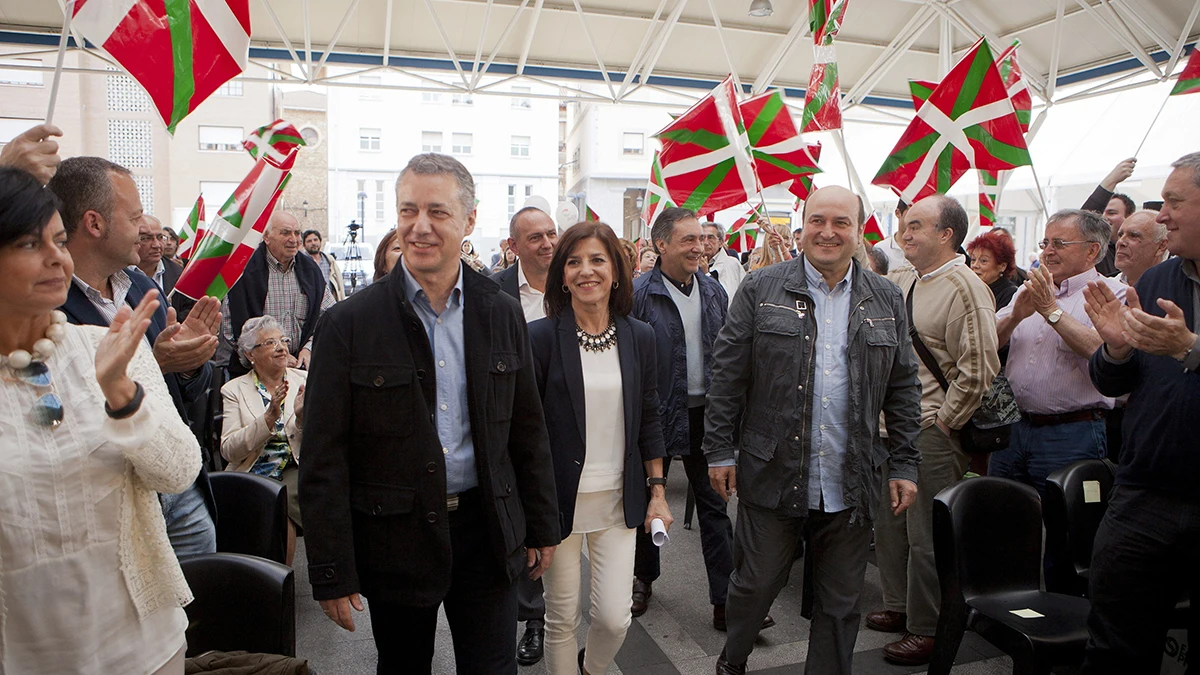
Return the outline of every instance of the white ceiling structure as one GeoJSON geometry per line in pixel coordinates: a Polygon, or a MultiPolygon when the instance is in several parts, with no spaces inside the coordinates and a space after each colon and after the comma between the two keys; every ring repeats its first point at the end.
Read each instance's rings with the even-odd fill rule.
{"type": "MultiPolygon", "coordinates": [[[[748,17],[749,0],[250,0],[252,25],[251,60],[295,81],[336,86],[359,86],[353,75],[387,69],[411,75],[414,88],[507,95],[514,80],[555,87],[534,89],[554,98],[563,87],[581,98],[613,102],[662,102],[662,92],[695,99],[731,72],[747,91],[780,86],[791,99],[802,99],[813,58],[807,23],[807,0],[775,0],[772,17],[748,17]]],[[[1194,31],[1200,0],[851,0],[836,44],[844,109],[863,107],[890,117],[910,109],[907,79],[937,79],[983,34],[998,52],[1016,38],[1023,42],[1018,57],[1038,106],[1143,86],[1169,78],[1198,35],[1194,31]],[[1058,88],[1081,83],[1065,95],[1058,88]]],[[[0,43],[26,46],[31,54],[55,49],[63,20],[61,1],[0,0],[0,43]]]]}

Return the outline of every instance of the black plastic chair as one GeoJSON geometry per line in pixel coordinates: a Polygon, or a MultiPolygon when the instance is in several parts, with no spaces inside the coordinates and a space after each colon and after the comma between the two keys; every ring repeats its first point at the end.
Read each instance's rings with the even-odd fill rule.
{"type": "Polygon", "coordinates": [[[1094,459],[1079,461],[1052,473],[1047,477],[1044,506],[1047,550],[1054,551],[1055,559],[1064,563],[1055,566],[1059,573],[1047,577],[1046,584],[1049,591],[1087,597],[1088,578],[1095,536],[1108,506],[1110,494],[1115,480],[1115,467],[1107,460],[1094,459]]]}
{"type": "Polygon", "coordinates": [[[287,531],[287,489],[281,482],[249,473],[224,471],[210,474],[212,489],[220,517],[216,533],[218,552],[252,555],[281,563],[286,563],[287,531]]]}
{"type": "Polygon", "coordinates": [[[187,656],[191,657],[213,650],[274,654],[295,657],[296,635],[294,573],[292,569],[276,562],[252,556],[227,553],[216,553],[181,558],[180,564],[195,600],[185,608],[189,623],[187,634],[187,656]]]}
{"type": "Polygon", "coordinates": [[[1090,605],[1084,598],[1040,591],[1042,519],[1040,498],[1033,488],[1008,480],[986,476],[964,481],[937,494],[933,510],[935,556],[942,600],[929,675],[948,675],[967,627],[1012,657],[1014,675],[1049,674],[1052,666],[1081,664],[1088,635],[1086,622],[1090,605]],[[1023,618],[1014,612],[1030,609],[1041,617],[1023,618]]]}

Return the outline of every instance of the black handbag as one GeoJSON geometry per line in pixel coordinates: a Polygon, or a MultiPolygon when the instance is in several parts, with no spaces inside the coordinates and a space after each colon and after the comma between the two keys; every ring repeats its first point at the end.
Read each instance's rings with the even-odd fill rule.
{"type": "MultiPolygon", "coordinates": [[[[1011,386],[1002,372],[996,376],[982,399],[979,407],[960,431],[960,442],[963,452],[970,454],[985,454],[1005,449],[1009,444],[1011,425],[1020,419],[1020,413],[1011,386]]],[[[910,286],[906,299],[910,337],[915,350],[927,368],[936,378],[943,391],[948,391],[949,383],[929,348],[922,341],[915,327],[912,296],[916,281],[910,286]]]]}

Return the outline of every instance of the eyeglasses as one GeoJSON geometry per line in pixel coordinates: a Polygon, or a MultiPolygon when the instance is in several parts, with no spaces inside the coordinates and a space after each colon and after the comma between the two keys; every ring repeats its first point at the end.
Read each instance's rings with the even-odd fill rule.
{"type": "Polygon", "coordinates": [[[1062,250],[1071,245],[1093,243],[1088,240],[1064,241],[1056,237],[1055,239],[1049,240],[1044,239],[1039,242],[1039,247],[1042,251],[1049,247],[1055,250],[1062,250]]]}
{"type": "MultiPolygon", "coordinates": [[[[56,428],[61,424],[64,418],[64,409],[63,402],[55,392],[40,395],[31,410],[31,414],[35,422],[42,427],[56,428]]],[[[25,368],[14,371],[20,381],[40,389],[51,387],[52,381],[49,369],[44,363],[36,361],[25,368]]]]}
{"type": "Polygon", "coordinates": [[[171,239],[167,234],[162,234],[158,235],[139,235],[139,242],[143,244],[151,242],[156,240],[160,242],[165,243],[171,239]]]}
{"type": "Polygon", "coordinates": [[[288,349],[291,342],[290,338],[285,337],[277,339],[275,338],[268,339],[262,342],[253,345],[253,349],[256,349],[260,347],[265,346],[273,350],[281,345],[288,349]]]}

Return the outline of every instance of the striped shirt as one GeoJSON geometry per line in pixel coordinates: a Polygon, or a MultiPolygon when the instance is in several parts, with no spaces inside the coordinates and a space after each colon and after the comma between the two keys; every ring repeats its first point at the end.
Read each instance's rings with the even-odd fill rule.
{"type": "MultiPolygon", "coordinates": [[[[312,349],[312,338],[305,344],[300,344],[299,340],[303,332],[303,326],[309,310],[308,299],[303,293],[295,272],[295,260],[290,261],[286,267],[267,250],[265,252],[268,271],[268,288],[264,304],[263,314],[276,319],[284,336],[290,340],[294,356],[302,349],[312,349]]],[[[222,335],[230,350],[236,351],[237,347],[233,343],[233,330],[227,297],[222,303],[222,335]]],[[[321,303],[321,307],[323,311],[331,307],[335,301],[326,283],[321,303]]]]}
{"type": "MultiPolygon", "coordinates": [[[[77,276],[73,276],[73,283],[80,288],[91,303],[104,318],[106,326],[110,325],[121,308],[127,305],[127,296],[132,286],[132,281],[126,270],[122,269],[107,278],[112,290],[112,300],[105,298],[101,292],[91,287],[77,276]]],[[[147,336],[147,344],[153,345],[147,336]]],[[[160,297],[158,301],[162,302],[164,298],[160,297]]]]}
{"type": "MultiPolygon", "coordinates": [[[[1093,385],[1089,372],[1089,359],[1077,355],[1040,314],[1036,313],[1021,322],[1013,331],[1009,342],[1010,348],[1006,371],[1020,411],[1037,415],[1059,414],[1094,408],[1113,409],[1115,400],[1099,393],[1093,385]]],[[[1057,304],[1062,311],[1089,328],[1092,323],[1085,310],[1084,288],[1092,281],[1105,283],[1123,304],[1128,287],[1114,278],[1105,277],[1093,268],[1062,281],[1055,293],[1057,304]]],[[[998,312],[996,320],[1001,321],[1011,315],[1018,297],[1026,291],[1022,288],[1009,304],[998,312]]]]}

